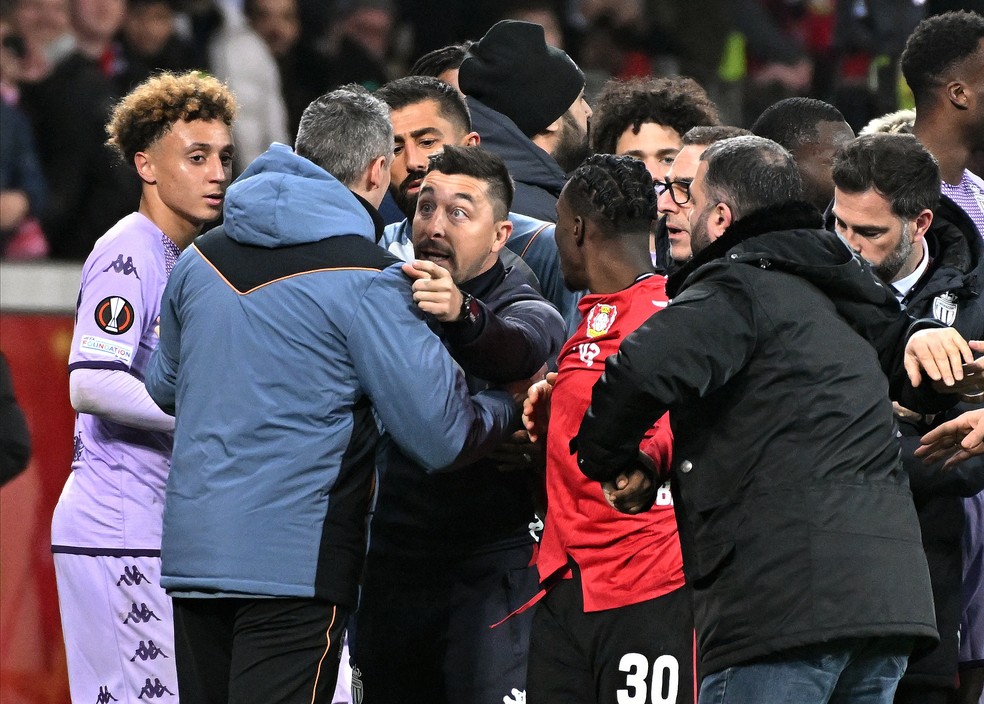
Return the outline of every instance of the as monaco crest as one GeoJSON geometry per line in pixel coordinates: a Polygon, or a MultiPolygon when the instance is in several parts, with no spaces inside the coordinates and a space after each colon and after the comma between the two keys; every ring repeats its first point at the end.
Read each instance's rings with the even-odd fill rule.
{"type": "Polygon", "coordinates": [[[950,292],[946,292],[934,298],[933,305],[933,316],[938,320],[948,326],[952,326],[954,322],[957,311],[957,299],[956,295],[950,292]]]}
{"type": "Polygon", "coordinates": [[[606,334],[612,326],[617,315],[617,310],[614,305],[598,303],[594,306],[589,313],[587,321],[587,328],[586,333],[588,337],[593,338],[606,334]]]}

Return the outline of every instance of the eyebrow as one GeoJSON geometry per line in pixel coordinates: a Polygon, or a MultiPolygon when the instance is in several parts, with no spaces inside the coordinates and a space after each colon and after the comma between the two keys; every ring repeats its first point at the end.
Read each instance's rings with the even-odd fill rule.
{"type": "MultiPolygon", "coordinates": [[[[472,204],[477,202],[473,196],[467,193],[458,192],[453,194],[451,200],[464,200],[472,204]]],[[[434,194],[434,188],[429,185],[425,185],[419,191],[420,195],[426,194],[434,194]]]]}
{"type": "Polygon", "coordinates": [[[835,210],[832,210],[832,214],[836,222],[855,231],[860,234],[881,234],[888,231],[891,228],[882,226],[870,225],[853,225],[846,222],[839,216],[835,210]]]}
{"type": "Polygon", "coordinates": [[[219,151],[224,150],[230,150],[234,148],[234,144],[230,143],[217,147],[209,143],[196,142],[187,147],[187,151],[205,150],[207,151],[213,149],[213,148],[219,151]]]}

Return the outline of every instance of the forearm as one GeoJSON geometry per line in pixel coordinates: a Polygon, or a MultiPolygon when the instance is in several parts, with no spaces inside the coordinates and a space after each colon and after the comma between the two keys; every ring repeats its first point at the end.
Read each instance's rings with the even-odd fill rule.
{"type": "Polygon", "coordinates": [[[150,396],[142,381],[126,372],[117,370],[76,368],[70,373],[70,395],[72,404],[76,411],[93,415],[127,426],[146,430],[169,432],[174,430],[175,419],[161,410],[150,396]]]}

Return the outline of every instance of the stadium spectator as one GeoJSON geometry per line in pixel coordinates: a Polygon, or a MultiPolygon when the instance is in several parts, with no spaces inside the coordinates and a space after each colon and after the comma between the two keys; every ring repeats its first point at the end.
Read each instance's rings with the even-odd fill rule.
{"type": "Polygon", "coordinates": [[[49,200],[41,219],[42,228],[48,240],[51,256],[58,259],[84,260],[97,238],[139,203],[139,187],[122,166],[114,167],[112,153],[103,145],[104,126],[115,96],[114,86],[101,72],[97,63],[79,50],[71,29],[69,0],[16,0],[15,28],[25,41],[27,52],[23,66],[20,106],[28,117],[37,140],[38,154],[49,189],[49,200]]]}
{"type": "Polygon", "coordinates": [[[160,71],[179,73],[197,68],[204,69],[206,65],[205,47],[196,47],[177,33],[176,18],[173,0],[128,0],[120,38],[123,64],[123,74],[118,78],[126,91],[160,71]]]}

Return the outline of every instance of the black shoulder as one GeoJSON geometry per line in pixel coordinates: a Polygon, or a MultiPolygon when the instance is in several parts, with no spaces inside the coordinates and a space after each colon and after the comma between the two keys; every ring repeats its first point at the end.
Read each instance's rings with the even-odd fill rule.
{"type": "Polygon", "coordinates": [[[322,271],[362,269],[380,271],[400,261],[375,243],[359,235],[334,236],[319,241],[277,248],[267,248],[240,243],[228,237],[221,226],[197,238],[194,244],[202,256],[241,294],[273,281],[293,276],[322,271]]]}

